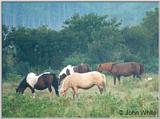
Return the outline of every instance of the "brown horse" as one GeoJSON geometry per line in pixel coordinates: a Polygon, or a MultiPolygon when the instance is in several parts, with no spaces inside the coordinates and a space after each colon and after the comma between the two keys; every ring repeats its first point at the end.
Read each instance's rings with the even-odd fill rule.
{"type": "Polygon", "coordinates": [[[61,94],[62,96],[66,96],[66,93],[69,88],[72,88],[73,92],[73,100],[77,95],[79,87],[81,89],[88,89],[94,86],[95,85],[97,86],[101,94],[102,94],[103,90],[104,92],[105,90],[106,85],[105,84],[106,80],[105,75],[100,73],[96,71],[91,71],[93,72],[81,73],[75,73],[68,76],[63,80],[61,88],[61,94]]]}
{"type": "Polygon", "coordinates": [[[140,79],[140,75],[144,72],[144,69],[143,64],[141,64],[134,62],[128,62],[126,63],[109,63],[99,64],[97,67],[97,71],[101,72],[104,71],[110,72],[113,76],[114,78],[114,86],[116,83],[116,79],[117,77],[120,84],[120,77],[123,76],[129,76],[133,75],[133,77],[139,77],[140,79]]]}
{"type": "Polygon", "coordinates": [[[91,70],[90,66],[87,64],[85,64],[81,63],[80,65],[76,66],[73,67],[74,72],[83,73],[90,72],[91,70]]]}

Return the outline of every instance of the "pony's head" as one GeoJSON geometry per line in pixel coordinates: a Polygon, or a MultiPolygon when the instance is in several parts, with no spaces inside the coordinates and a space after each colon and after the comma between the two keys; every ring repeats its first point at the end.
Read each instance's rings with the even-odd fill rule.
{"type": "Polygon", "coordinates": [[[62,96],[66,96],[67,87],[66,86],[66,79],[64,79],[62,83],[61,90],[60,88],[60,93],[62,96]]]}
{"type": "Polygon", "coordinates": [[[26,76],[20,83],[16,89],[16,92],[19,93],[23,94],[25,89],[26,89],[28,85],[26,81],[26,76]]]}
{"type": "Polygon", "coordinates": [[[59,93],[63,96],[66,96],[66,91],[64,90],[59,93]]]}
{"type": "Polygon", "coordinates": [[[106,71],[110,72],[112,69],[113,64],[116,64],[114,63],[102,63],[104,64],[99,64],[97,67],[97,71],[99,72],[106,71]]]}

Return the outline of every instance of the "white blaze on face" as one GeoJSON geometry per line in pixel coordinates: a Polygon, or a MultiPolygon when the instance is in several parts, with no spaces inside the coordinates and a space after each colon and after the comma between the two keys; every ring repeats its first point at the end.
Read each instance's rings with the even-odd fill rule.
{"type": "Polygon", "coordinates": [[[39,76],[36,76],[36,74],[31,72],[31,73],[28,74],[26,80],[27,83],[33,88],[35,87],[33,86],[37,83],[39,76]]]}

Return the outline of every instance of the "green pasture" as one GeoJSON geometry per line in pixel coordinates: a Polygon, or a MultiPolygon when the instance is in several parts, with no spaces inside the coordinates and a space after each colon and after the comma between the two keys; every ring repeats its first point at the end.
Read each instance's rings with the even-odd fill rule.
{"type": "Polygon", "coordinates": [[[36,91],[36,97],[34,98],[31,97],[31,93],[29,89],[26,90],[24,95],[16,94],[15,89],[19,82],[19,80],[7,81],[2,81],[2,117],[158,117],[158,74],[144,74],[142,79],[135,78],[129,77],[122,77],[121,84],[113,85],[113,79],[110,75],[106,75],[107,81],[107,91],[101,95],[97,87],[94,87],[88,90],[79,90],[79,94],[77,99],[73,100],[71,90],[69,90],[66,97],[50,97],[48,90],[40,91],[36,91]],[[144,80],[148,77],[152,77],[152,80],[144,80]]]}

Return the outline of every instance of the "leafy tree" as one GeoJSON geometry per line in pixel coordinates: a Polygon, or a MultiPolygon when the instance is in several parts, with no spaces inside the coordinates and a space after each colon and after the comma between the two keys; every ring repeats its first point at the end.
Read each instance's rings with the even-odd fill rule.
{"type": "Polygon", "coordinates": [[[65,21],[63,27],[60,31],[56,31],[52,29],[47,26],[42,26],[38,28],[28,28],[22,27],[14,28],[10,28],[4,25],[2,27],[2,56],[3,78],[7,79],[8,75],[17,74],[24,75],[31,71],[38,73],[49,70],[58,72],[63,67],[68,64],[77,65],[81,63],[88,63],[95,68],[98,63],[109,62],[125,62],[134,61],[145,64],[145,71],[158,71],[158,9],[156,9],[146,12],[146,15],[140,24],[133,26],[129,26],[122,28],[120,22],[114,18],[110,20],[107,15],[99,15],[92,13],[83,15],[75,14],[69,19],[65,21]]]}
{"type": "Polygon", "coordinates": [[[125,44],[130,50],[131,55],[129,59],[133,59],[132,56],[136,57],[135,58],[135,61],[141,62],[141,63],[145,64],[145,69],[148,71],[158,71],[158,10],[157,8],[151,11],[146,12],[146,15],[143,20],[141,24],[134,26],[130,27],[126,27],[122,30],[123,36],[125,40],[125,44]]]}
{"type": "Polygon", "coordinates": [[[123,62],[122,53],[125,49],[126,51],[126,48],[123,43],[124,42],[120,29],[119,30],[120,23],[118,22],[114,19],[110,20],[106,20],[105,22],[105,25],[100,29],[97,31],[92,32],[92,38],[95,40],[92,43],[88,44],[89,48],[89,55],[91,60],[93,60],[90,62],[98,63],[103,62],[118,61],[122,60],[123,62]]]}
{"type": "Polygon", "coordinates": [[[71,19],[65,21],[64,24],[64,29],[65,29],[72,32],[72,33],[75,37],[75,39],[77,43],[77,47],[76,51],[83,53],[84,53],[88,50],[88,46],[87,44],[91,43],[94,39],[93,40],[92,33],[93,31],[97,31],[105,24],[105,20],[107,17],[106,15],[102,16],[98,16],[97,14],[91,13],[92,14],[87,14],[83,16],[81,16],[78,14],[73,15],[73,17],[71,17],[71,19]]]}

